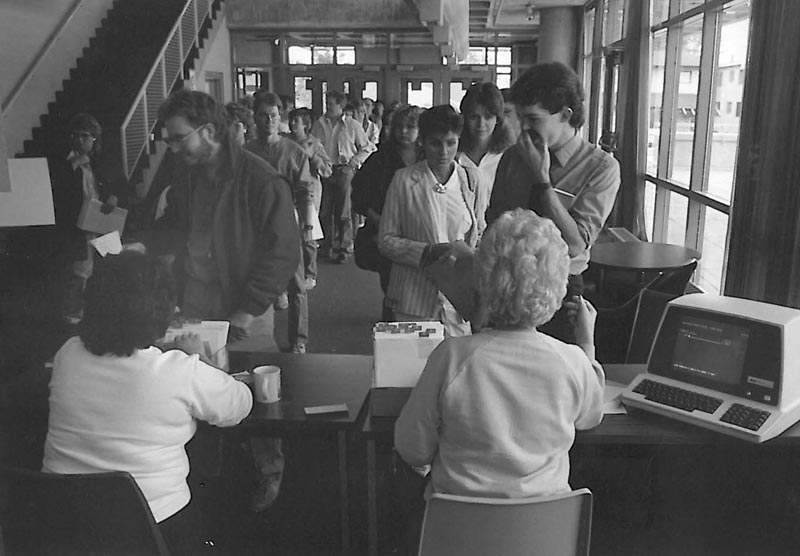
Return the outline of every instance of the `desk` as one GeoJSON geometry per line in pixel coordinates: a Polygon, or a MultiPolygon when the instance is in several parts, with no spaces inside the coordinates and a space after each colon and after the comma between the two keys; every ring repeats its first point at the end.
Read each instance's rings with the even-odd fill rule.
{"type": "Polygon", "coordinates": [[[258,353],[239,353],[231,352],[230,357],[231,372],[249,369],[259,365],[271,364],[281,366],[282,400],[272,404],[254,403],[252,412],[236,429],[246,433],[270,436],[291,436],[303,434],[315,434],[336,433],[337,441],[342,552],[347,555],[350,551],[349,510],[347,488],[347,432],[354,430],[371,385],[373,362],[372,356],[356,355],[258,353]],[[346,403],[349,412],[308,416],[304,412],[304,407],[335,404],[346,403]]]}
{"type": "MultiPolygon", "coordinates": [[[[694,446],[737,445],[755,449],[756,445],[725,435],[716,433],[641,410],[629,409],[629,415],[606,415],[600,425],[590,430],[577,432],[575,442],[579,446],[694,446]]],[[[394,419],[390,417],[372,418],[368,400],[361,432],[365,438],[367,446],[366,457],[368,520],[368,546],[370,555],[376,555],[378,547],[375,448],[378,441],[393,442],[394,419]]],[[[604,365],[607,378],[612,381],[627,384],[638,374],[645,371],[645,365],[610,365],[604,365]]],[[[800,422],[778,437],[766,443],[770,447],[800,446],[800,422]]],[[[412,388],[396,388],[395,397],[407,399],[412,388]]]]}
{"type": "Polygon", "coordinates": [[[647,272],[665,272],[682,268],[701,258],[701,254],[697,251],[683,246],[659,243],[641,242],[607,242],[595,244],[592,248],[590,255],[590,263],[598,268],[600,272],[600,284],[602,285],[605,270],[618,270],[638,272],[642,276],[647,272]]]}

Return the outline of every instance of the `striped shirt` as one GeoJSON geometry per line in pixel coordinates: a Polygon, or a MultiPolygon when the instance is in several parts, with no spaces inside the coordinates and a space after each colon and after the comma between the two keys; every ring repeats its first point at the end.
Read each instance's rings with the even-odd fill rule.
{"type": "Polygon", "coordinates": [[[479,173],[473,171],[468,179],[466,169],[457,164],[444,194],[434,191],[437,183],[425,160],[397,171],[388,190],[379,230],[379,250],[393,261],[387,299],[388,305],[398,312],[428,318],[438,317],[440,307],[439,291],[420,268],[420,259],[427,244],[449,242],[463,238],[470,246],[475,247],[483,230],[483,214],[486,208],[481,199],[485,197],[475,193],[485,186],[479,173]]]}

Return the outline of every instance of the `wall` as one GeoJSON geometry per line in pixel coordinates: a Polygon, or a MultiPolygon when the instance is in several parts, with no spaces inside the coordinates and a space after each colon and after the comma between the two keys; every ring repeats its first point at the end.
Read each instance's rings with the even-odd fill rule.
{"type": "Polygon", "coordinates": [[[206,72],[212,72],[221,73],[223,77],[223,89],[225,103],[230,102],[233,98],[232,54],[230,33],[226,23],[224,13],[220,12],[217,18],[222,19],[215,26],[216,35],[211,34],[204,44],[205,46],[197,66],[194,85],[197,90],[208,92],[206,85],[206,72]]]}
{"type": "Polygon", "coordinates": [[[0,73],[4,77],[0,82],[0,97],[3,107],[7,152],[0,152],[0,156],[6,157],[22,151],[23,141],[30,136],[31,129],[39,124],[39,116],[47,111],[47,103],[53,101],[55,92],[61,88],[63,80],[68,79],[69,73],[112,4],[113,0],[1,0],[0,5],[0,73]],[[53,45],[14,102],[10,104],[9,95],[12,89],[26,73],[30,65],[60,25],[65,16],[71,12],[74,6],[75,11],[53,45]]]}

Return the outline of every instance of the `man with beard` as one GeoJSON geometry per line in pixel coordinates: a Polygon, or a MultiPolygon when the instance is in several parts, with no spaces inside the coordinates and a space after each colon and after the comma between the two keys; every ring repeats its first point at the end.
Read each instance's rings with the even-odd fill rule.
{"type": "Polygon", "coordinates": [[[166,128],[166,142],[179,160],[172,189],[172,197],[161,223],[172,231],[176,275],[182,295],[180,306],[183,317],[230,321],[230,348],[245,351],[278,351],[272,333],[274,317],[271,307],[296,269],[299,258],[299,240],[289,185],[268,163],[246,151],[231,138],[224,108],[209,95],[198,91],[181,90],[172,94],[159,108],[159,118],[166,128]]]}

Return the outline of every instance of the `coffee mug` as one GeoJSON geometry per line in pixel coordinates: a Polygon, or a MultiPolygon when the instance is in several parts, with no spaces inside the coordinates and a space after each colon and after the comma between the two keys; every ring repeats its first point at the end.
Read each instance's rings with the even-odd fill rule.
{"type": "Polygon", "coordinates": [[[253,380],[254,395],[257,402],[262,403],[273,403],[281,400],[281,371],[280,367],[272,365],[256,367],[253,371],[253,380]]]}

